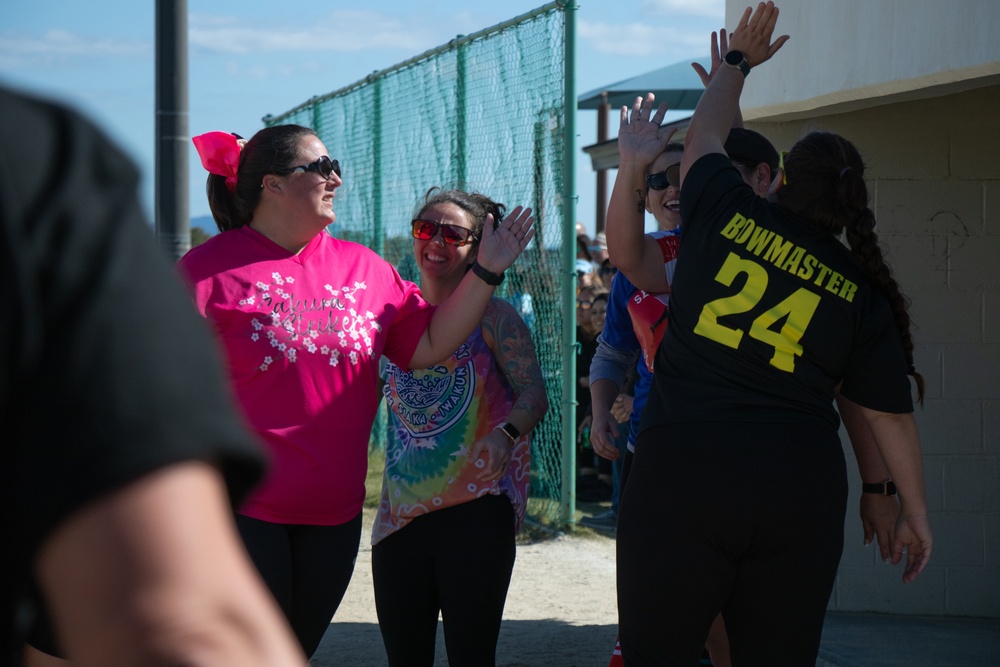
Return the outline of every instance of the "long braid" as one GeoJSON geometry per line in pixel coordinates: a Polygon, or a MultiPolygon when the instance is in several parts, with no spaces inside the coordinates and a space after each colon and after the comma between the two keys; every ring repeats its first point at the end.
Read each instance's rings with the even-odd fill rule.
{"type": "MultiPolygon", "coordinates": [[[[915,370],[914,364],[912,335],[910,331],[911,321],[908,311],[909,299],[901,292],[890,267],[884,260],[877,235],[874,231],[875,217],[871,209],[866,206],[855,219],[855,224],[846,226],[846,236],[857,263],[879,287],[888,299],[906,356],[908,367],[908,374],[915,378],[918,400],[922,405],[924,393],[924,381],[922,375],[915,370]]],[[[844,177],[861,179],[861,175],[853,176],[847,173],[844,177]]]]}
{"type": "Polygon", "coordinates": [[[915,378],[919,403],[923,402],[924,380],[914,367],[911,321],[908,312],[909,300],[902,294],[889,266],[885,261],[874,230],[876,219],[869,206],[869,199],[864,177],[865,166],[859,153],[851,142],[834,133],[813,132],[799,141],[784,160],[788,182],[775,195],[777,203],[835,236],[845,231],[855,261],[888,299],[907,360],[908,374],[915,378]]]}
{"type": "Polygon", "coordinates": [[[209,173],[206,186],[209,205],[220,233],[250,224],[261,197],[263,177],[275,170],[292,166],[297,155],[298,143],[303,136],[316,136],[314,130],[296,125],[278,125],[265,128],[257,132],[241,149],[235,190],[230,191],[225,182],[225,177],[209,173]]]}

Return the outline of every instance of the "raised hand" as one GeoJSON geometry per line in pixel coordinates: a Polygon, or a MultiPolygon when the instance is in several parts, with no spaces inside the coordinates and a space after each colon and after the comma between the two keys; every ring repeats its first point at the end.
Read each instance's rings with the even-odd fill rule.
{"type": "Polygon", "coordinates": [[[707,88],[712,79],[719,70],[723,62],[723,55],[729,51],[726,29],[722,28],[717,34],[714,30],[711,34],[711,69],[708,73],[699,62],[692,62],[692,67],[698,74],[704,86],[707,88]]]}
{"type": "Polygon", "coordinates": [[[504,219],[501,224],[495,226],[493,216],[489,213],[485,222],[477,258],[480,265],[488,271],[498,274],[510,267],[534,236],[532,209],[517,206],[504,219]]]}
{"type": "Polygon", "coordinates": [[[635,162],[644,165],[650,165],[665,149],[676,129],[661,130],[660,126],[667,110],[667,104],[660,104],[654,113],[655,96],[648,92],[645,98],[637,97],[630,111],[628,107],[622,107],[620,117],[620,125],[618,137],[618,145],[621,163],[635,162]]]}
{"type": "Polygon", "coordinates": [[[771,1],[759,3],[755,11],[751,15],[751,8],[746,9],[735,30],[729,36],[729,48],[743,53],[751,67],[759,65],[772,57],[784,44],[789,38],[787,34],[777,38],[772,44],[771,37],[775,27],[779,11],[771,1]]]}

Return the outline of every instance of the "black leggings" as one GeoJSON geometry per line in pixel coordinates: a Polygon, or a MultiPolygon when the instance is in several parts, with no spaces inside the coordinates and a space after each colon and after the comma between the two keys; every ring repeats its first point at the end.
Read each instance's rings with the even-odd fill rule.
{"type": "Polygon", "coordinates": [[[698,665],[713,618],[721,611],[727,627],[734,666],[779,665],[787,667],[815,665],[825,612],[842,551],[847,485],[843,453],[836,431],[809,425],[785,424],[682,424],[642,432],[621,501],[617,540],[618,594],[622,651],[626,665],[698,665]]]}
{"type": "Polygon", "coordinates": [[[241,537],[254,563],[284,612],[306,655],[312,657],[345,593],[352,575],[360,541],[362,517],[360,512],[355,518],[341,525],[323,526],[272,523],[240,515],[235,518],[241,537]]]}
{"type": "Polygon", "coordinates": [[[400,530],[379,542],[372,550],[372,566],[377,615],[390,666],[420,667],[434,665],[437,618],[440,610],[443,621],[445,642],[449,664],[467,667],[492,667],[495,663],[495,654],[505,601],[515,557],[513,508],[505,495],[488,495],[473,501],[420,516],[400,530]]]}

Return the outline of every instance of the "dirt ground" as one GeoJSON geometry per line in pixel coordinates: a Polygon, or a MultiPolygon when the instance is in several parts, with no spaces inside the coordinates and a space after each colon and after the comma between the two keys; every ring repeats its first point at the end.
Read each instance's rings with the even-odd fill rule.
{"type": "MultiPolygon", "coordinates": [[[[605,667],[609,662],[617,633],[615,589],[615,539],[584,531],[528,544],[519,544],[497,650],[497,667],[605,667]]],[[[386,667],[386,661],[377,622],[372,589],[370,531],[373,510],[366,510],[361,548],[351,584],[339,609],[311,663],[315,667],[386,667]]],[[[447,666],[443,637],[439,622],[436,665],[447,666]]]]}

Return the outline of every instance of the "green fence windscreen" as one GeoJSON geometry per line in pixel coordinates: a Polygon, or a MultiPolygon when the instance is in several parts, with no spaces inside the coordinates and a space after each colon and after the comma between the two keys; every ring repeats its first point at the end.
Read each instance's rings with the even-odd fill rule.
{"type": "MultiPolygon", "coordinates": [[[[573,406],[563,402],[563,326],[564,258],[568,247],[564,232],[564,196],[571,192],[564,182],[564,162],[572,145],[566,136],[565,61],[566,46],[564,2],[553,2],[528,14],[452,42],[330,94],[312,100],[284,114],[264,118],[265,125],[292,123],[313,128],[342,167],[344,183],[335,200],[336,221],[329,229],[335,236],[365,244],[394,264],[404,278],[419,282],[408,224],[430,186],[476,190],[512,208],[519,204],[534,208],[536,238],[510,271],[497,295],[513,302],[531,329],[546,382],[551,410],[533,433],[530,516],[546,525],[560,522],[563,411],[573,406]]],[[[373,439],[382,443],[380,432],[373,439]]]]}

